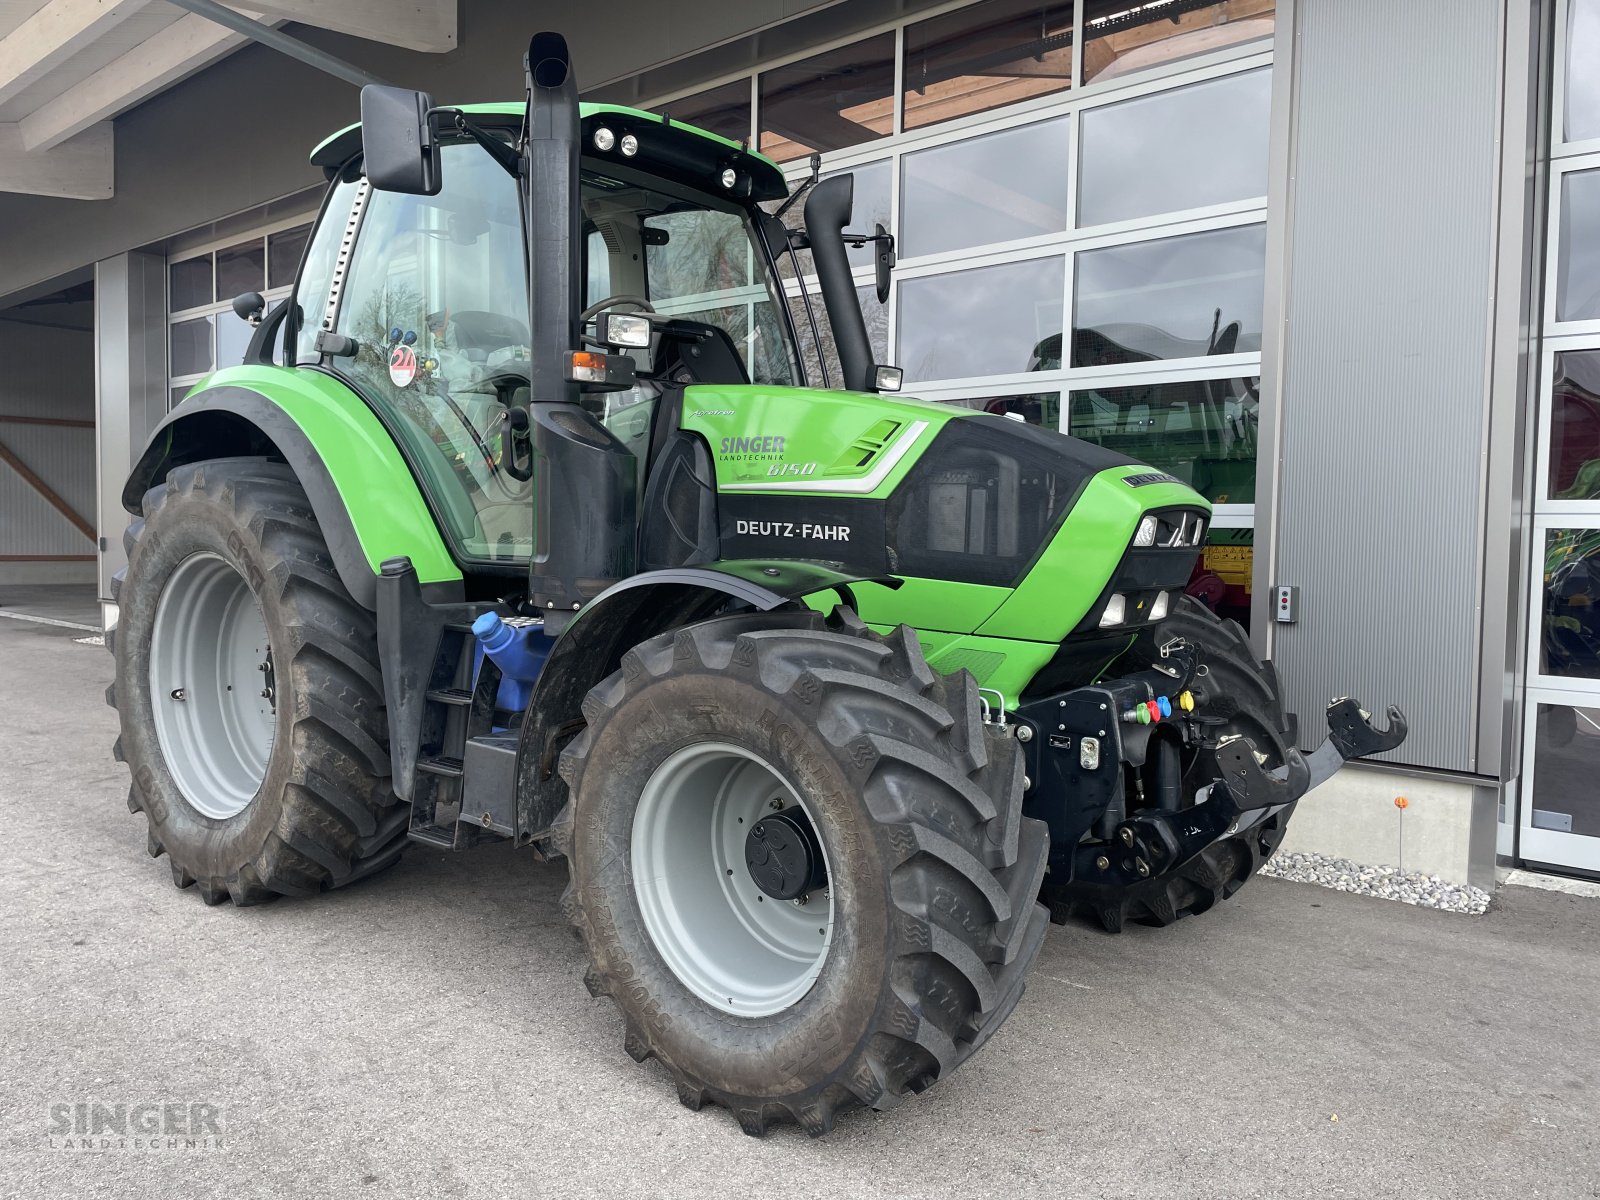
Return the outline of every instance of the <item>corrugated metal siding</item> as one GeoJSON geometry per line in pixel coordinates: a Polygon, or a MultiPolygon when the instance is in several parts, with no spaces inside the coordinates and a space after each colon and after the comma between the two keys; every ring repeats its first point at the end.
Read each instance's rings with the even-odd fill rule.
{"type": "Polygon", "coordinates": [[[1275,654],[1291,705],[1302,715],[1303,741],[1320,740],[1327,699],[1349,693],[1375,708],[1398,702],[1410,716],[1412,733],[1395,760],[1444,769],[1473,770],[1483,445],[1499,58],[1495,0],[1296,0],[1295,130],[1285,347],[1283,486],[1278,533],[1281,582],[1301,586],[1301,621],[1279,628],[1275,654]]]}
{"type": "MultiPolygon", "coordinates": [[[[93,334],[84,331],[66,330],[0,320],[0,415],[94,420],[93,334]]],[[[95,445],[93,428],[22,425],[0,421],[0,440],[81,516],[93,523],[96,509],[95,445]]],[[[79,555],[95,552],[95,545],[20,478],[8,465],[0,462],[0,555],[79,555]]]]}

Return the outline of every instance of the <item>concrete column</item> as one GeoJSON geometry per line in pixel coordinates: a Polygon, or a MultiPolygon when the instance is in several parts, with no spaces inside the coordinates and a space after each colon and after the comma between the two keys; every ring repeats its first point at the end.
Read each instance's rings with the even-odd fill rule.
{"type": "Polygon", "coordinates": [[[163,256],[140,252],[129,252],[96,262],[95,270],[96,407],[99,556],[99,591],[108,628],[115,620],[115,609],[109,604],[112,575],[126,563],[121,539],[129,518],[121,504],[121,490],[132,466],[168,407],[165,263],[163,256]]]}

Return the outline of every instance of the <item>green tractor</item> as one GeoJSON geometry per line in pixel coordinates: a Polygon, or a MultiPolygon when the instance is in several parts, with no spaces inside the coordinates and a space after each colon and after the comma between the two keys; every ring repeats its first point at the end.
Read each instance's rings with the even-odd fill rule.
{"type": "Polygon", "coordinates": [[[724,1105],[749,1134],[791,1121],[820,1136],[849,1108],[887,1108],[945,1076],[983,1044],[1015,1008],[1052,916],[1169,923],[1232,894],[1275,848],[1298,798],[1350,758],[1395,747],[1406,729],[1397,709],[1382,731],[1349,699],[1329,708],[1330,740],[1304,756],[1274,679],[1240,632],[1182,594],[1208,528],[1208,502],[1176,480],[1109,450],[1006,418],[896,397],[897,372],[872,361],[845,243],[875,245],[883,275],[892,257],[886,237],[848,233],[850,177],[807,188],[802,231],[768,211],[789,194],[776,164],[728,140],[641,110],[579,102],[564,40],[541,33],[529,45],[525,103],[437,109],[425,94],[369,85],[361,120],[315,149],[331,186],[291,297],[268,312],[255,294],[235,303],[257,325],[244,362],[207,377],[157,430],[125,485],[127,567],[117,580],[114,704],[150,851],[209,904],[312,895],[387,868],[411,841],[452,851],[505,839],[570,871],[562,907],[587,946],[587,986],[621,1009],[629,1054],[665,1064],[687,1106],[724,1105]],[[843,390],[808,387],[778,260],[809,246],[843,375],[843,390]]]}

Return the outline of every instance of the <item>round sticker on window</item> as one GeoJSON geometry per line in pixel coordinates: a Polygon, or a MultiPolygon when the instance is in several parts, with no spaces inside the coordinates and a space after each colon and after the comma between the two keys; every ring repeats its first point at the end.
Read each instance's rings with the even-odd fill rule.
{"type": "Polygon", "coordinates": [[[389,360],[388,369],[391,380],[397,387],[407,387],[415,380],[418,369],[417,358],[412,346],[401,344],[393,347],[389,360]]]}

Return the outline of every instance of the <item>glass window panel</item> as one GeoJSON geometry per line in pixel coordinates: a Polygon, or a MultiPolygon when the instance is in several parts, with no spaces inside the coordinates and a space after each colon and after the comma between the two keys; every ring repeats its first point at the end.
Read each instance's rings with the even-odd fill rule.
{"type": "Polygon", "coordinates": [[[1600,837],[1600,796],[1593,784],[1600,771],[1600,709],[1543,704],[1537,705],[1533,775],[1531,824],[1535,827],[1589,837],[1600,837]]]}
{"type": "Polygon", "coordinates": [[[672,101],[662,108],[673,120],[691,124],[737,142],[749,140],[751,133],[751,82],[746,78],[672,101]]]}
{"type": "Polygon", "coordinates": [[[311,230],[310,224],[272,234],[268,238],[268,287],[273,289],[291,286],[311,230]]]}
{"type": "Polygon", "coordinates": [[[903,91],[905,129],[910,129],[1070,88],[1071,78],[1073,7],[1071,3],[1042,4],[1034,0],[990,0],[906,26],[903,91]]]}
{"type": "Polygon", "coordinates": [[[201,317],[173,323],[170,328],[170,348],[169,369],[171,376],[181,376],[202,373],[212,368],[212,317],[201,317]]]}
{"type": "Polygon", "coordinates": [[[296,362],[317,362],[316,341],[323,318],[333,270],[357,187],[355,181],[343,180],[327,201],[309,249],[293,300],[295,308],[291,314],[294,328],[296,362]]]}
{"type": "Polygon", "coordinates": [[[1556,317],[1562,321],[1600,319],[1600,168],[1569,173],[1562,177],[1558,251],[1556,317]]]}
{"type": "MultiPolygon", "coordinates": [[[[864,233],[873,233],[875,223],[881,222],[887,231],[894,228],[891,211],[891,164],[886,160],[850,168],[854,176],[852,217],[846,226],[847,230],[864,233]]],[[[876,243],[869,243],[861,248],[847,247],[847,256],[853,267],[870,267],[875,260],[876,243]]],[[[803,201],[790,211],[803,209],[803,201]]]]}
{"type": "Polygon", "coordinates": [[[1596,71],[1595,64],[1600,61],[1600,0],[1569,0],[1565,74],[1564,140],[1570,142],[1600,137],[1600,72],[1596,71]]]}
{"type": "MultiPolygon", "coordinates": [[[[1072,367],[1259,351],[1261,345],[1265,242],[1264,225],[1250,225],[1079,252],[1074,309],[1072,367]]],[[[1061,366],[1059,342],[1054,348],[1056,361],[1041,368],[1061,366]]]]}
{"type": "MultiPolygon", "coordinates": [[[[658,244],[645,243],[646,277],[649,284],[649,299],[663,311],[678,311],[664,302],[685,297],[700,297],[709,293],[728,293],[751,285],[753,261],[749,237],[744,223],[724,213],[688,207],[681,211],[661,211],[641,218],[642,228],[666,234],[658,244]]],[[[589,304],[604,297],[588,296],[589,304]]]]}
{"type": "Polygon", "coordinates": [[[263,239],[258,237],[248,242],[217,251],[216,260],[218,299],[227,300],[248,292],[260,292],[265,287],[265,250],[263,239]]]}
{"type": "Polygon", "coordinates": [[[1055,392],[965,398],[952,402],[959,406],[991,414],[1020,416],[1028,423],[1051,429],[1060,429],[1060,394],[1055,392]]]}
{"type": "MultiPolygon", "coordinates": [[[[821,179],[826,180],[836,174],[850,174],[854,176],[852,216],[845,229],[853,232],[870,233],[879,221],[889,230],[893,230],[891,196],[891,165],[887,159],[852,167],[845,171],[822,174],[821,179]]],[[[847,257],[854,268],[870,267],[874,261],[875,244],[869,243],[861,247],[847,247],[847,257]]],[[[805,202],[803,198],[784,213],[783,222],[789,228],[802,229],[805,202]]],[[[796,251],[800,274],[808,276],[815,275],[813,256],[809,250],[796,251]]],[[[786,253],[779,256],[780,273],[786,278],[793,278],[793,273],[789,268],[789,257],[786,253]]],[[[767,211],[774,212],[782,205],[782,201],[773,201],[762,205],[767,211]]]]}
{"type": "Polygon", "coordinates": [[[335,329],[356,339],[358,354],[339,362],[340,369],[383,414],[438,503],[443,526],[460,553],[476,558],[513,559],[527,556],[533,543],[532,487],[507,470],[508,447],[503,434],[503,381],[525,373],[530,350],[522,222],[515,183],[485,151],[473,144],[449,140],[441,148],[443,186],[435,197],[376,191],[368,200],[361,231],[352,251],[335,329]]]}
{"type": "Polygon", "coordinates": [[[886,33],[763,73],[759,80],[760,151],[780,162],[860,144],[888,135],[892,131],[894,98],[894,33],[886,33]]]}
{"type": "Polygon", "coordinates": [[[1552,389],[1549,495],[1555,499],[1582,500],[1600,499],[1600,349],[1556,353],[1552,389]]]}
{"type": "Polygon", "coordinates": [[[1554,676],[1600,679],[1600,530],[1582,529],[1549,530],[1544,543],[1543,578],[1543,613],[1541,625],[1541,673],[1554,676]]]}
{"type": "Polygon", "coordinates": [[[212,257],[208,254],[169,264],[169,307],[172,312],[180,311],[213,303],[215,298],[212,283],[212,257]]]}
{"type": "MultiPolygon", "coordinates": [[[[824,378],[821,367],[826,364],[828,384],[836,388],[841,386],[842,375],[831,327],[815,281],[809,283],[811,308],[816,317],[817,329],[814,336],[803,300],[798,296],[788,296],[788,303],[792,319],[799,336],[801,355],[809,387],[822,387],[824,378]]],[[[856,289],[874,359],[878,364],[891,362],[888,349],[888,323],[886,306],[878,301],[874,287],[864,287],[856,289]]]]}
{"type": "Polygon", "coordinates": [[[1243,378],[1143,384],[1076,390],[1069,395],[1066,432],[1129,456],[1179,478],[1215,503],[1250,503],[1254,502],[1259,393],[1259,378],[1243,378]]]}
{"type": "Polygon", "coordinates": [[[875,362],[882,364],[892,362],[888,347],[888,317],[886,304],[877,299],[875,285],[856,289],[875,362]]]}
{"type": "Polygon", "coordinates": [[[841,378],[830,331],[820,304],[820,298],[812,288],[811,307],[818,323],[815,332],[808,318],[805,304],[801,297],[788,294],[786,301],[797,336],[801,362],[807,386],[819,388],[825,386],[838,387],[841,378]],[[825,379],[822,369],[824,362],[828,373],[825,379]]]}
{"type": "Polygon", "coordinates": [[[1062,118],[905,155],[903,169],[901,253],[910,257],[1064,231],[1067,223],[1068,121],[1062,118]]]}
{"type": "Polygon", "coordinates": [[[1185,592],[1225,619],[1232,619],[1249,629],[1252,583],[1254,530],[1212,527],[1208,532],[1205,545],[1185,592]]]}
{"type": "Polygon", "coordinates": [[[1083,113],[1078,222],[1080,227],[1265,196],[1266,190],[1271,71],[1265,68],[1089,110],[1083,113]]]}
{"type": "Polygon", "coordinates": [[[1062,324],[1062,258],[1058,256],[899,281],[899,361],[909,381],[960,378],[1038,369],[1039,352],[1052,340],[1059,347],[1062,324]]]}
{"type": "Polygon", "coordinates": [[[190,385],[182,385],[171,388],[169,408],[176,407],[184,398],[188,393],[190,389],[190,385]]]}
{"type": "Polygon", "coordinates": [[[1273,36],[1276,0],[1145,0],[1086,0],[1084,20],[1084,51],[1083,66],[1085,81],[1106,80],[1260,38],[1273,36]]]}
{"type": "Polygon", "coordinates": [[[218,367],[239,365],[243,360],[244,354],[255,328],[231,311],[227,311],[216,315],[216,362],[218,367]]]}

